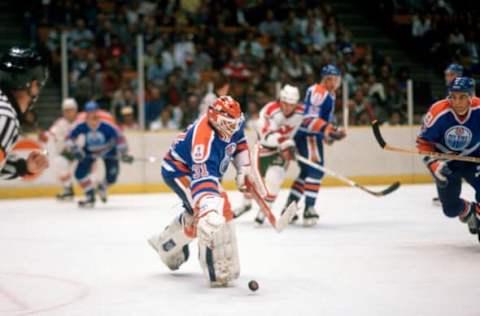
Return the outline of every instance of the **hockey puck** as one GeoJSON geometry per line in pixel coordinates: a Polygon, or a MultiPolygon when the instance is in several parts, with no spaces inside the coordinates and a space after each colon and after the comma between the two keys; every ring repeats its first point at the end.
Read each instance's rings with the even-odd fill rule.
{"type": "Polygon", "coordinates": [[[259,285],[256,280],[251,280],[248,284],[249,289],[252,291],[257,291],[259,289],[259,285]]]}

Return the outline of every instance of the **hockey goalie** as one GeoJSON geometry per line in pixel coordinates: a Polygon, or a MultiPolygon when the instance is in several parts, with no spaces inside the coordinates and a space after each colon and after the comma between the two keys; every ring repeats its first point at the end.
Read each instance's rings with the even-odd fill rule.
{"type": "Polygon", "coordinates": [[[158,253],[163,263],[171,270],[177,270],[189,257],[189,245],[194,239],[198,239],[199,256],[200,264],[208,281],[211,286],[225,286],[239,276],[240,269],[236,237],[232,219],[233,215],[227,195],[221,187],[220,180],[227,169],[232,159],[237,172],[236,181],[240,191],[246,190],[245,181],[250,169],[250,157],[244,131],[244,120],[239,103],[229,96],[221,96],[209,107],[208,111],[179,135],[164,159],[162,166],[162,175],[165,182],[183,202],[183,210],[161,233],[149,239],[149,243],[158,253]]]}

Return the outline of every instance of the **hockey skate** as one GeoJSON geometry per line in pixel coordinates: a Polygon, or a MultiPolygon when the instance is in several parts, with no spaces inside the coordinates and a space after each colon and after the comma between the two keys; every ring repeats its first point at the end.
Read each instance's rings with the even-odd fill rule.
{"type": "Polygon", "coordinates": [[[72,201],[74,198],[74,194],[73,187],[71,186],[65,186],[63,192],[61,192],[56,195],[56,199],[59,201],[72,201]]]}
{"type": "Polygon", "coordinates": [[[433,199],[432,197],[432,202],[434,206],[442,206],[441,202],[439,198],[440,197],[434,197],[433,199]]]}
{"type": "Polygon", "coordinates": [[[99,183],[97,187],[97,192],[100,199],[103,203],[106,203],[108,199],[107,186],[103,183],[99,183]]]}
{"type": "Polygon", "coordinates": [[[87,191],[85,199],[78,202],[78,206],[81,208],[90,208],[94,207],[95,203],[95,192],[96,191],[92,190],[88,192],[87,191]]]}
{"type": "Polygon", "coordinates": [[[310,227],[316,225],[318,221],[319,217],[319,216],[314,207],[312,206],[306,206],[304,211],[303,218],[303,226],[308,227],[310,227]]]}
{"type": "Polygon", "coordinates": [[[264,225],[263,224],[265,220],[265,216],[263,212],[262,211],[258,211],[258,212],[254,220],[255,224],[258,226],[264,225]]]}
{"type": "Polygon", "coordinates": [[[248,202],[243,202],[243,204],[239,207],[235,209],[234,208],[233,214],[234,212],[234,218],[237,218],[241,216],[245,213],[251,210],[252,206],[252,204],[249,200],[248,202]]]}
{"type": "MultiPolygon", "coordinates": [[[[480,222],[479,218],[480,214],[479,215],[478,207],[476,203],[471,203],[470,207],[467,214],[463,217],[459,217],[460,221],[467,224],[470,233],[473,234],[478,234],[480,227],[480,222]]],[[[479,242],[480,240],[480,234],[479,236],[479,242]]]]}

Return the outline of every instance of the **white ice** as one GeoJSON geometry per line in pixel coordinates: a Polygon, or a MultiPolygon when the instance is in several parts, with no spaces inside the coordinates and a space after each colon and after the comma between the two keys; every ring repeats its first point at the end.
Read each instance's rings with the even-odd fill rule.
{"type": "MultiPolygon", "coordinates": [[[[177,198],[172,194],[110,196],[110,201],[92,210],[80,210],[72,203],[57,203],[51,199],[5,200],[0,202],[0,315],[269,315],[480,315],[480,244],[457,219],[447,219],[439,208],[431,204],[435,189],[431,185],[401,186],[397,192],[382,198],[372,197],[359,190],[348,188],[324,188],[319,195],[317,206],[321,214],[320,224],[313,228],[304,228],[298,223],[279,234],[269,227],[255,228],[252,222],[255,211],[246,214],[236,222],[241,262],[241,277],[228,288],[207,288],[197,259],[196,244],[191,245],[192,255],[189,261],[176,272],[169,271],[145,240],[152,234],[159,232],[176,214],[177,198]],[[252,279],[259,281],[260,289],[253,294],[246,285],[252,279]]],[[[230,193],[232,204],[237,206],[240,197],[238,193],[230,193]]],[[[472,190],[464,190],[466,198],[473,198],[472,190]]],[[[283,202],[287,195],[285,190],[279,199],[283,202]]]]}

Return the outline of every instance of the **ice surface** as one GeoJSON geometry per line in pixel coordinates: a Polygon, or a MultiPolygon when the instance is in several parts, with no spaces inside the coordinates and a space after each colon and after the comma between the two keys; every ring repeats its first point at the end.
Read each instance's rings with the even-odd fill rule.
{"type": "MultiPolygon", "coordinates": [[[[321,190],[317,206],[321,215],[319,226],[304,229],[299,223],[278,234],[270,227],[255,228],[253,224],[254,210],[236,220],[242,273],[240,279],[227,288],[207,288],[197,259],[196,244],[191,245],[191,259],[176,272],[169,271],[146,242],[149,236],[162,230],[177,212],[178,202],[174,194],[111,196],[110,201],[92,210],[79,210],[73,203],[59,203],[51,199],[19,200],[4,200],[0,202],[0,315],[272,315],[480,315],[480,244],[457,219],[446,219],[440,208],[432,205],[433,185],[402,186],[397,192],[382,198],[372,197],[359,190],[350,188],[326,188],[321,190]],[[246,285],[252,278],[258,281],[260,289],[253,294],[246,285]]],[[[238,206],[240,194],[230,193],[232,204],[238,206]]],[[[286,194],[284,190],[277,206],[284,202],[286,194]]],[[[472,198],[472,190],[465,190],[465,197],[472,198]]]]}

